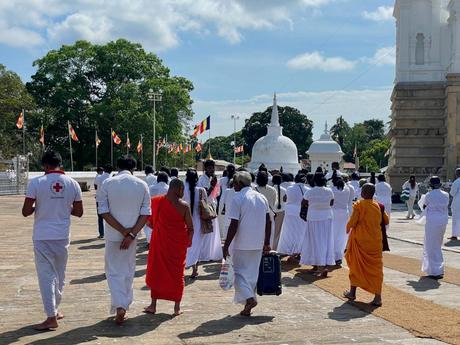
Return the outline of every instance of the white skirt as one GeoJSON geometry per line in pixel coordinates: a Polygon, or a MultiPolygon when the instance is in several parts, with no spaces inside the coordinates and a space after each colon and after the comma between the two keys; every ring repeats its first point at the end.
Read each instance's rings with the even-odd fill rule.
{"type": "Polygon", "coordinates": [[[347,242],[348,238],[348,234],[346,232],[346,225],[348,221],[349,215],[347,210],[343,209],[333,209],[333,218],[332,225],[334,236],[334,243],[335,261],[343,259],[344,252],[347,242]]]}
{"type": "Polygon", "coordinates": [[[300,263],[306,265],[320,266],[335,265],[334,246],[334,236],[332,226],[332,219],[326,219],[328,220],[315,221],[307,220],[307,229],[302,246],[300,263]]]}
{"type": "Polygon", "coordinates": [[[444,274],[444,261],[441,247],[443,243],[443,239],[446,229],[446,224],[439,224],[427,222],[425,226],[425,231],[424,244],[422,266],[422,271],[429,275],[435,276],[444,274]]]}
{"type": "Polygon", "coordinates": [[[213,233],[203,234],[202,237],[202,244],[201,251],[199,257],[199,261],[221,261],[223,257],[221,237],[219,229],[218,220],[217,218],[213,220],[213,233]]]}
{"type": "Polygon", "coordinates": [[[199,212],[195,212],[198,214],[193,214],[192,220],[193,222],[194,232],[192,240],[192,246],[187,249],[186,262],[186,269],[198,263],[202,249],[203,245],[203,238],[205,235],[201,231],[201,221],[200,217],[199,212]]]}
{"type": "Polygon", "coordinates": [[[302,245],[305,235],[307,227],[307,223],[297,215],[293,215],[285,214],[284,220],[282,225],[280,239],[278,245],[277,252],[281,254],[286,254],[288,255],[297,254],[301,252],[302,245]]]}

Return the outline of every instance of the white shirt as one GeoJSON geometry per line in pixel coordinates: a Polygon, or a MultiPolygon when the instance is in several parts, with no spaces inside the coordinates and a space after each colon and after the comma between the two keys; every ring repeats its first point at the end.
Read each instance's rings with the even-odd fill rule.
{"type": "Polygon", "coordinates": [[[158,196],[159,195],[163,195],[167,193],[169,189],[169,185],[164,182],[159,182],[149,187],[149,191],[150,197],[158,196]]]}
{"type": "Polygon", "coordinates": [[[361,196],[361,189],[358,180],[352,180],[348,183],[354,188],[354,195],[355,199],[359,199],[361,196]]]}
{"type": "Polygon", "coordinates": [[[352,202],[353,198],[353,194],[350,188],[346,185],[345,185],[343,190],[340,190],[336,187],[335,186],[330,189],[332,190],[334,197],[334,202],[333,209],[337,209],[346,210],[351,212],[350,205],[352,202]]]}
{"type": "MultiPolygon", "coordinates": [[[[332,186],[332,179],[333,175],[333,171],[334,170],[330,171],[325,175],[326,181],[327,179],[328,184],[332,186]]],[[[342,173],[340,170],[336,170],[337,174],[336,173],[337,177],[339,177],[343,174],[342,173]]]]}
{"type": "Polygon", "coordinates": [[[149,187],[155,184],[156,184],[157,180],[157,177],[153,174],[151,173],[147,175],[146,174],[145,181],[149,187]]]}
{"type": "Polygon", "coordinates": [[[386,182],[377,182],[375,186],[375,196],[374,196],[377,201],[383,204],[391,204],[392,202],[392,189],[390,185],[386,182]]]}
{"type": "Polygon", "coordinates": [[[301,207],[301,203],[304,195],[309,188],[305,184],[301,183],[297,183],[287,188],[286,193],[287,197],[287,201],[285,205],[285,211],[286,215],[290,215],[299,216],[301,207]]]}
{"type": "Polygon", "coordinates": [[[308,209],[307,220],[316,221],[331,219],[333,215],[332,214],[332,208],[330,204],[333,199],[334,199],[334,195],[331,189],[326,187],[314,187],[306,192],[303,198],[309,202],[308,209]]]}
{"type": "MultiPolygon", "coordinates": [[[[204,188],[208,191],[211,186],[211,178],[209,177],[205,174],[203,174],[199,179],[196,186],[204,188]]],[[[218,199],[216,199],[219,194],[219,189],[220,187],[218,183],[214,188],[212,193],[209,196],[209,200],[214,204],[216,204],[217,200],[218,199]]]]}
{"type": "Polygon", "coordinates": [[[233,249],[244,250],[258,250],[263,248],[265,236],[266,215],[269,211],[268,203],[265,197],[261,194],[253,190],[249,187],[245,187],[241,191],[236,193],[231,204],[228,218],[238,220],[238,229],[232,243],[233,249]]]}
{"type": "MultiPolygon", "coordinates": [[[[134,176],[128,171],[120,171],[117,175],[106,180],[102,185],[100,198],[97,199],[98,205],[98,214],[110,213],[124,228],[134,227],[140,215],[151,215],[150,196],[147,183],[134,176]]],[[[109,241],[122,241],[123,237],[121,233],[116,230],[106,223],[105,230],[105,238],[109,241]]]]}
{"type": "Polygon", "coordinates": [[[453,210],[460,210],[460,178],[457,178],[453,183],[450,190],[450,194],[453,198],[451,206],[452,211],[453,210]]]}
{"type": "Polygon", "coordinates": [[[402,189],[405,190],[403,189],[408,189],[410,193],[410,198],[415,198],[417,195],[419,188],[419,187],[418,183],[416,183],[414,188],[412,188],[410,183],[411,182],[407,181],[403,184],[402,189]]]}
{"type": "Polygon", "coordinates": [[[283,182],[281,183],[281,187],[285,188],[286,189],[295,184],[295,182],[291,182],[293,181],[289,182],[283,182]]]}
{"type": "Polygon", "coordinates": [[[225,192],[225,196],[223,200],[224,205],[225,209],[225,217],[224,224],[227,228],[230,224],[229,211],[234,197],[236,194],[234,188],[227,188],[225,192]]]}
{"type": "Polygon", "coordinates": [[[449,194],[446,192],[442,191],[438,188],[427,193],[424,202],[425,207],[426,205],[426,217],[427,223],[429,222],[444,225],[448,223],[448,216],[449,194]]]}
{"type": "Polygon", "coordinates": [[[103,172],[103,174],[97,175],[94,181],[94,185],[97,186],[96,193],[96,199],[100,196],[100,192],[102,185],[105,180],[111,176],[112,175],[106,172],[103,172]]]}
{"type": "Polygon", "coordinates": [[[267,185],[263,187],[259,186],[256,187],[255,190],[263,195],[264,195],[267,200],[271,211],[270,213],[273,214],[274,212],[274,208],[277,201],[277,192],[275,188],[271,186],[267,185]]]}
{"type": "Polygon", "coordinates": [[[36,177],[30,180],[26,194],[26,198],[35,200],[35,204],[33,234],[33,240],[52,240],[69,239],[70,235],[70,220],[73,203],[82,200],[81,195],[81,189],[77,181],[66,175],[61,171],[52,171],[42,176],[36,177]]]}

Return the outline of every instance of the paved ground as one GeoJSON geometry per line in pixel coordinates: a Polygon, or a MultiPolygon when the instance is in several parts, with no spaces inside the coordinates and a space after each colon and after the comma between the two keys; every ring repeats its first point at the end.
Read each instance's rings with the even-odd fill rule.
{"type": "MultiPolygon", "coordinates": [[[[124,326],[116,327],[108,317],[109,295],[103,271],[103,241],[94,239],[97,233],[93,194],[85,193],[85,216],[81,219],[73,220],[71,250],[67,274],[67,283],[61,310],[67,315],[57,331],[38,334],[30,328],[30,324],[41,321],[44,317],[34,269],[31,239],[31,219],[23,219],[20,215],[21,197],[0,197],[0,222],[3,235],[0,245],[0,310],[2,317],[0,323],[0,344],[75,344],[84,343],[101,344],[130,342],[136,344],[283,344],[442,344],[435,340],[418,338],[407,331],[373,315],[362,311],[313,285],[288,273],[283,274],[284,291],[280,297],[260,297],[260,303],[251,319],[237,317],[240,307],[231,303],[232,293],[220,290],[217,284],[219,264],[207,264],[202,269],[202,274],[198,280],[187,285],[183,303],[184,314],[174,319],[170,317],[173,305],[167,301],[159,304],[159,314],[154,316],[142,314],[142,309],[149,301],[149,293],[144,284],[146,253],[141,242],[138,249],[138,263],[135,282],[135,301],[130,312],[130,318],[124,326]]],[[[442,305],[460,309],[460,286],[442,282],[435,286],[415,276],[386,268],[385,279],[387,284],[442,305]]],[[[423,239],[423,227],[397,220],[404,214],[395,212],[391,232],[392,236],[415,240],[423,239]]],[[[392,253],[407,257],[420,258],[422,253],[422,247],[416,244],[391,239],[392,253]]],[[[447,266],[460,267],[460,253],[446,252],[447,266]]]]}

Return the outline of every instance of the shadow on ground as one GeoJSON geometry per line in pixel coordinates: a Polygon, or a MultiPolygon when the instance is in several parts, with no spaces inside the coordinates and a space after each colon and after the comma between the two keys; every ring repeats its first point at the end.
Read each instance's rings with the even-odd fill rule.
{"type": "MultiPolygon", "coordinates": [[[[127,320],[123,326],[116,326],[112,319],[103,320],[95,324],[88,326],[76,328],[44,339],[36,340],[28,340],[27,344],[42,345],[64,344],[69,345],[74,345],[97,340],[99,338],[111,338],[134,337],[154,330],[164,322],[171,320],[171,316],[167,314],[159,314],[153,315],[147,314],[143,314],[127,320]]],[[[6,343],[12,343],[24,337],[42,333],[33,330],[31,326],[27,326],[16,330],[0,334],[0,339],[6,343]]]]}
{"type": "Polygon", "coordinates": [[[429,277],[420,277],[418,281],[413,280],[409,280],[407,281],[407,285],[412,287],[415,291],[423,292],[425,291],[434,290],[439,288],[441,284],[436,280],[428,278],[429,277]]]}
{"type": "Polygon", "coordinates": [[[344,302],[341,306],[335,307],[332,311],[328,313],[329,318],[341,322],[345,322],[349,321],[353,319],[363,318],[372,313],[377,307],[371,305],[367,303],[362,302],[358,302],[344,302]]]}
{"type": "Polygon", "coordinates": [[[249,325],[258,325],[269,322],[273,322],[274,316],[255,316],[251,317],[235,316],[230,316],[230,315],[220,319],[207,321],[203,323],[194,330],[189,332],[182,333],[177,336],[181,339],[186,339],[198,337],[203,337],[219,335],[229,333],[233,331],[241,329],[249,325]]]}
{"type": "Polygon", "coordinates": [[[460,245],[460,240],[449,240],[448,242],[444,243],[444,246],[449,247],[459,247],[460,245]]]}

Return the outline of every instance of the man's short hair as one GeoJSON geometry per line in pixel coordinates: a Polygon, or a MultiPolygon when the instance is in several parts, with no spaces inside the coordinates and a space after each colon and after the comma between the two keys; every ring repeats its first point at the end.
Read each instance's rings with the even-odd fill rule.
{"type": "Polygon", "coordinates": [[[239,183],[245,187],[247,187],[251,186],[252,179],[250,174],[248,172],[244,171],[238,171],[240,172],[236,172],[233,178],[234,182],[235,183],[239,183]]]}
{"type": "Polygon", "coordinates": [[[169,178],[170,174],[170,169],[168,167],[162,166],[160,169],[160,171],[165,172],[168,176],[169,178]]]}
{"type": "Polygon", "coordinates": [[[331,168],[335,169],[333,168],[337,168],[337,170],[340,166],[341,165],[337,162],[332,162],[331,167],[331,168]]]}
{"type": "Polygon", "coordinates": [[[168,183],[169,178],[168,174],[164,173],[166,172],[160,171],[158,174],[157,179],[158,184],[160,182],[168,183]]]}
{"type": "Polygon", "coordinates": [[[60,167],[62,164],[62,158],[60,154],[56,151],[52,150],[48,150],[43,154],[41,162],[42,162],[42,165],[47,165],[54,168],[60,167]]]}
{"type": "Polygon", "coordinates": [[[172,177],[177,177],[179,176],[179,172],[178,168],[171,168],[170,175],[172,177]]]}
{"type": "Polygon", "coordinates": [[[104,172],[109,173],[109,174],[112,173],[113,169],[112,165],[111,164],[107,164],[105,165],[104,166],[104,172]]]}
{"type": "Polygon", "coordinates": [[[214,160],[206,160],[204,163],[204,168],[210,167],[214,167],[215,165],[215,164],[214,160]]]}
{"type": "Polygon", "coordinates": [[[147,165],[146,167],[145,165],[145,175],[153,174],[154,172],[153,167],[151,165],[147,165]]]}
{"type": "Polygon", "coordinates": [[[99,165],[96,169],[96,172],[103,172],[104,170],[104,168],[100,166],[99,165]]]}
{"type": "Polygon", "coordinates": [[[137,162],[136,161],[132,156],[128,155],[124,155],[120,157],[119,157],[117,161],[117,167],[121,170],[126,170],[133,171],[136,167],[137,162]]]}

